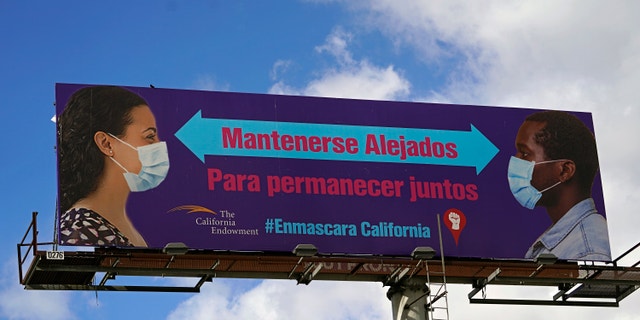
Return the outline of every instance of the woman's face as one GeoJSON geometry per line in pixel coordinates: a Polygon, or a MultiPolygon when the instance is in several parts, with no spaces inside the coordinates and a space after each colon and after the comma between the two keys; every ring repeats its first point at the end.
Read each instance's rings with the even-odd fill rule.
{"type": "MultiPolygon", "coordinates": [[[[155,143],[160,141],[158,137],[155,118],[149,107],[145,105],[141,105],[133,108],[130,113],[132,121],[125,129],[124,135],[119,138],[134,147],[138,147],[155,143]]],[[[138,174],[141,168],[141,164],[138,158],[138,152],[120,141],[113,139],[112,146],[114,150],[114,157],[130,172],[138,174]]]]}

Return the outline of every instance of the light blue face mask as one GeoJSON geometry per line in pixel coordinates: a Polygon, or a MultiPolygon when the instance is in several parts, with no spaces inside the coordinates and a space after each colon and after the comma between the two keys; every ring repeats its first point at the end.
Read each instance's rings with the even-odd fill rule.
{"type": "Polygon", "coordinates": [[[124,177],[129,187],[132,192],[139,192],[148,190],[157,187],[165,178],[168,172],[169,166],[168,151],[166,142],[159,142],[148,145],[137,147],[137,148],[109,133],[109,135],[138,152],[138,157],[142,166],[140,172],[137,174],[130,172],[121,164],[112,157],[109,158],[124,170],[124,177]]]}
{"type": "Polygon", "coordinates": [[[562,180],[549,187],[539,191],[534,187],[531,184],[534,168],[536,165],[561,161],[565,161],[565,159],[552,160],[540,162],[528,161],[512,156],[509,163],[508,170],[508,180],[511,191],[517,201],[524,207],[529,209],[533,209],[541,197],[543,192],[547,191],[562,183],[562,180]]]}

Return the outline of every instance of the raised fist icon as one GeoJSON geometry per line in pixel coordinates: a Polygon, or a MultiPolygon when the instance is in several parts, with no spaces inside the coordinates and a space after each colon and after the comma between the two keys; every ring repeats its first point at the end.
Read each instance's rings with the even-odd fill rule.
{"type": "Polygon", "coordinates": [[[454,230],[460,230],[460,215],[455,212],[451,211],[450,213],[449,211],[448,217],[452,225],[451,229],[454,230]]]}

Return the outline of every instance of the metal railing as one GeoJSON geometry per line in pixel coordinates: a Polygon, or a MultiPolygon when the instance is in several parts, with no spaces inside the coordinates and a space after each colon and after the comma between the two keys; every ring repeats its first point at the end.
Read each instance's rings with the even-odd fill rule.
{"type": "Polygon", "coordinates": [[[18,265],[19,279],[21,284],[26,284],[26,279],[24,279],[23,266],[26,263],[30,253],[34,253],[30,256],[32,256],[35,256],[38,249],[38,245],[51,245],[55,243],[53,242],[38,243],[37,238],[38,234],[37,223],[37,218],[38,212],[32,212],[32,217],[31,222],[20,243],[17,244],[17,251],[18,265]],[[27,249],[23,254],[23,249],[25,246],[27,249]],[[25,242],[28,238],[31,242],[25,242]],[[31,232],[31,238],[29,236],[31,232]]]}

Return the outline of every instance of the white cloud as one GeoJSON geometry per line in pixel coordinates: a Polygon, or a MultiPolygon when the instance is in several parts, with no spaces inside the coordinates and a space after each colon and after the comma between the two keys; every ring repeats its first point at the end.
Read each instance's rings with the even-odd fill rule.
{"type": "MultiPolygon", "coordinates": [[[[386,297],[387,288],[378,283],[313,281],[308,286],[298,285],[293,280],[265,280],[258,285],[242,292],[238,292],[237,287],[242,285],[243,280],[234,280],[224,279],[215,281],[202,287],[202,292],[182,302],[167,318],[168,320],[181,319],[191,319],[195,320],[216,318],[223,319],[246,319],[269,320],[305,319],[312,320],[341,319],[390,319],[392,314],[391,303],[386,297]]],[[[633,296],[622,302],[621,308],[589,308],[513,305],[494,306],[490,305],[469,304],[467,295],[472,289],[470,285],[452,285],[447,286],[450,319],[548,319],[551,314],[555,318],[569,317],[584,319],[600,319],[623,320],[634,319],[637,314],[633,309],[640,297],[633,296]]],[[[558,291],[554,288],[541,287],[489,286],[486,293],[488,298],[530,299],[549,300],[558,291]]],[[[442,312],[433,315],[443,316],[442,312]]],[[[481,298],[480,292],[475,298],[481,298]]]]}
{"type": "Polygon", "coordinates": [[[64,292],[33,290],[26,290],[18,283],[17,278],[18,273],[16,261],[7,261],[2,270],[2,276],[0,279],[0,318],[6,319],[51,320],[63,319],[67,320],[76,318],[71,309],[70,295],[64,292]]]}
{"type": "MultiPolygon", "coordinates": [[[[595,319],[628,320],[637,318],[637,312],[634,308],[640,297],[633,296],[622,302],[620,308],[606,307],[591,307],[585,308],[561,306],[500,305],[469,304],[467,295],[471,290],[471,286],[452,285],[448,286],[450,319],[564,319],[595,319]]],[[[488,298],[525,299],[549,300],[557,292],[557,288],[541,287],[499,286],[489,286],[486,293],[488,298]]],[[[475,298],[482,298],[479,292],[475,298]]]]}
{"type": "Polygon", "coordinates": [[[303,285],[296,285],[296,281],[286,280],[268,280],[242,293],[231,294],[232,289],[240,280],[217,280],[210,284],[204,286],[201,293],[183,302],[168,316],[168,320],[179,319],[210,319],[214,317],[221,319],[252,319],[269,320],[306,319],[310,320],[323,319],[388,319],[391,315],[390,305],[385,295],[386,290],[380,284],[370,283],[355,283],[316,281],[307,286],[303,285]]]}
{"type": "MultiPolygon", "coordinates": [[[[410,83],[402,76],[402,72],[395,69],[393,65],[382,67],[374,65],[364,59],[358,61],[353,58],[351,52],[347,49],[352,36],[341,28],[336,28],[326,39],[324,44],[315,48],[318,53],[327,53],[336,59],[337,66],[320,71],[318,76],[302,88],[296,88],[287,84],[282,80],[277,81],[270,89],[268,93],[277,94],[282,94],[316,96],[386,100],[399,99],[409,94],[410,83]]],[[[278,60],[274,65],[274,69],[279,69],[282,62],[278,60]]]]}
{"type": "Polygon", "coordinates": [[[197,90],[214,91],[228,91],[230,87],[228,84],[222,84],[216,81],[215,77],[211,75],[199,75],[193,83],[192,87],[197,90]]]}
{"type": "Polygon", "coordinates": [[[316,47],[315,50],[320,53],[328,52],[329,53],[336,58],[337,62],[341,65],[351,65],[355,63],[352,57],[351,53],[348,49],[348,43],[352,40],[353,36],[349,33],[345,31],[341,28],[336,28],[326,39],[324,44],[316,47]]]}
{"type": "Polygon", "coordinates": [[[294,63],[290,60],[279,60],[274,63],[274,64],[270,73],[270,76],[272,80],[276,80],[280,78],[281,74],[285,73],[293,64],[294,63]]]}
{"type": "Polygon", "coordinates": [[[310,82],[304,90],[304,95],[319,96],[326,96],[356,98],[362,98],[378,100],[389,100],[398,98],[407,94],[409,90],[409,83],[391,66],[384,68],[374,66],[365,61],[363,61],[353,67],[326,71],[321,77],[310,82]]]}
{"type": "Polygon", "coordinates": [[[602,95],[603,91],[624,91],[630,95],[628,101],[637,101],[638,91],[629,89],[630,83],[637,83],[640,59],[637,21],[640,3],[633,1],[618,1],[611,3],[596,1],[546,1],[524,2],[492,1],[475,2],[463,1],[413,1],[377,0],[370,3],[343,1],[368,17],[368,27],[376,28],[405,47],[413,48],[429,63],[435,63],[444,58],[455,55],[463,61],[451,74],[451,82],[445,93],[460,103],[488,103],[515,104],[525,102],[539,106],[557,105],[558,99],[572,107],[579,108],[576,98],[612,99],[602,95]],[[557,94],[563,92],[574,94],[571,98],[557,94]],[[577,87],[581,94],[575,95],[577,87]]]}

